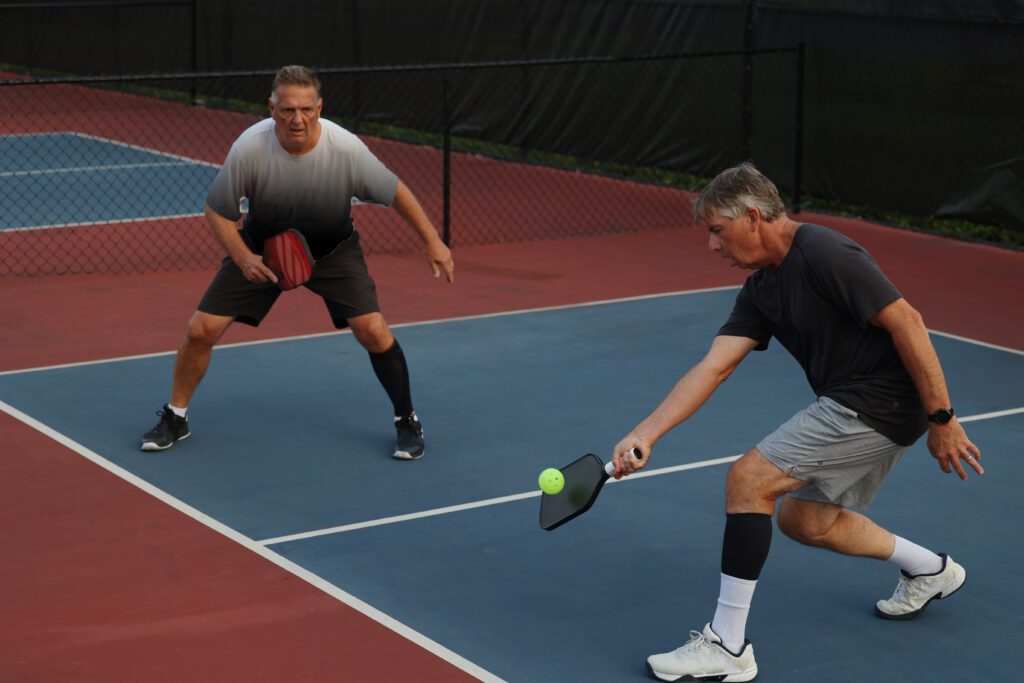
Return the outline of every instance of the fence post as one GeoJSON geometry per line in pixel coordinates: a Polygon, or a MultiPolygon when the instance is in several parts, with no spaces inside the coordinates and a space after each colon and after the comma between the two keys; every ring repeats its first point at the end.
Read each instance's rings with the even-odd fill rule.
{"type": "Polygon", "coordinates": [[[744,30],[742,87],[742,121],[741,144],[741,160],[749,160],[751,157],[753,117],[753,55],[755,35],[754,15],[756,0],[747,0],[744,30]]]}
{"type": "MultiPolygon", "coordinates": [[[[199,24],[198,11],[198,0],[191,0],[191,14],[190,49],[191,69],[193,73],[198,72],[198,28],[199,24]]],[[[191,83],[190,92],[192,105],[199,105],[198,90],[198,83],[197,79],[193,78],[191,83]]]]}
{"type": "Polygon", "coordinates": [[[801,209],[803,149],[804,119],[804,105],[805,59],[805,43],[801,41],[797,48],[795,121],[794,142],[794,169],[792,207],[793,213],[799,213],[801,209]]]}
{"type": "Polygon", "coordinates": [[[443,80],[443,210],[443,231],[442,238],[445,245],[449,247],[451,242],[450,225],[450,174],[451,170],[450,137],[450,113],[449,90],[449,79],[446,71],[443,80]]]}

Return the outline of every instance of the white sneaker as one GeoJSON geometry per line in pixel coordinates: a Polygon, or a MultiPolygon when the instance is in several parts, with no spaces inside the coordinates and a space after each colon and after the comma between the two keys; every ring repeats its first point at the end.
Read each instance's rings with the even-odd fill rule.
{"type": "Polygon", "coordinates": [[[690,631],[691,640],[672,652],[653,655],[647,658],[647,670],[656,678],[666,681],[675,681],[683,677],[689,680],[711,680],[729,683],[750,681],[756,677],[757,669],[752,645],[747,640],[738,656],[725,649],[719,637],[712,631],[710,623],[704,626],[703,633],[690,631]]]}
{"type": "Polygon", "coordinates": [[[934,574],[910,576],[901,570],[899,582],[892,597],[887,600],[879,600],[876,604],[875,613],[882,618],[896,620],[905,620],[915,618],[926,608],[931,601],[948,597],[961,588],[966,581],[966,570],[947,555],[940,553],[943,560],[942,570],[934,574]]]}

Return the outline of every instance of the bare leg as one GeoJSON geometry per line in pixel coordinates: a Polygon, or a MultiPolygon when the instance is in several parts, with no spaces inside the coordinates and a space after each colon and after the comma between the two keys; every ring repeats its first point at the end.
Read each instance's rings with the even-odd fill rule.
{"type": "Polygon", "coordinates": [[[879,526],[863,515],[835,504],[795,499],[788,496],[780,505],[777,519],[780,530],[791,538],[806,545],[825,548],[842,554],[886,560],[893,554],[895,540],[893,534],[879,526]]]}
{"type": "Polygon", "coordinates": [[[209,365],[213,347],[219,340],[233,321],[231,317],[217,316],[196,311],[189,322],[187,333],[179,346],[176,358],[171,395],[171,405],[183,408],[188,406],[209,365]]]}
{"type": "Polygon", "coordinates": [[[757,513],[770,515],[774,513],[776,500],[787,493],[806,486],[806,482],[792,477],[765,458],[758,449],[753,448],[731,466],[727,477],[726,494],[726,514],[747,513],[757,513]]]}

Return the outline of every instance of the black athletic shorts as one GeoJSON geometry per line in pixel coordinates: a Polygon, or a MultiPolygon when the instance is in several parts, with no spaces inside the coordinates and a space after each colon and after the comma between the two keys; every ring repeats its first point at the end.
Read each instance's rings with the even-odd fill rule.
{"type": "MultiPolygon", "coordinates": [[[[347,319],[361,315],[379,311],[375,284],[369,274],[359,240],[359,233],[354,231],[349,238],[342,242],[334,251],[317,261],[312,278],[302,286],[322,296],[335,327],[341,329],[348,326],[347,319]]],[[[257,327],[283,292],[275,283],[253,283],[246,280],[238,266],[229,257],[224,259],[219,270],[198,305],[198,311],[219,316],[230,316],[243,323],[257,327]]]]}

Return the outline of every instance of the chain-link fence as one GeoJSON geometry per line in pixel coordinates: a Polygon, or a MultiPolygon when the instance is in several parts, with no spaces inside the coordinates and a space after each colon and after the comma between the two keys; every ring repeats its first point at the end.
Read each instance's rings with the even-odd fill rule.
{"type": "MultiPolygon", "coordinates": [[[[682,189],[701,176],[752,155],[786,188],[799,171],[797,144],[799,61],[795,49],[754,54],[732,53],[657,57],[320,70],[326,116],[356,133],[417,195],[434,224],[452,246],[601,234],[690,224],[690,194],[682,189]],[[753,59],[758,77],[750,89],[743,73],[753,59]]],[[[209,186],[231,144],[244,129],[264,117],[273,71],[51,79],[13,78],[0,82],[0,194],[6,198],[0,220],[0,276],[189,269],[212,267],[222,256],[201,214],[209,186]]],[[[393,211],[357,206],[353,215],[368,252],[420,249],[419,237],[393,211]]]]}

